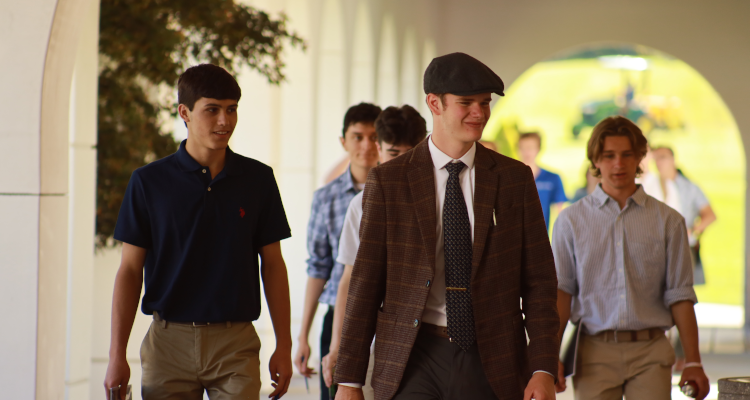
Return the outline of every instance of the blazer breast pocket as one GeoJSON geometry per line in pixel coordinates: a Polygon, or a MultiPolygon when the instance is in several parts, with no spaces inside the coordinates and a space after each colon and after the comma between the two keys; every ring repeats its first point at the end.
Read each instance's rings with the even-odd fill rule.
{"type": "Polygon", "coordinates": [[[521,225],[523,220],[523,208],[522,204],[515,204],[509,207],[497,208],[493,210],[492,220],[490,222],[491,230],[490,235],[506,231],[510,228],[521,225]]]}

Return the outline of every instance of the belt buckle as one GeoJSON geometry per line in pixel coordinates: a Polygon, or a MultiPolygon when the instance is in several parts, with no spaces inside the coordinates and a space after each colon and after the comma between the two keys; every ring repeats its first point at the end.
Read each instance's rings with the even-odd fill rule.
{"type": "Polygon", "coordinates": [[[205,323],[200,323],[192,322],[192,326],[195,327],[204,327],[209,325],[211,324],[207,322],[205,323]]]}

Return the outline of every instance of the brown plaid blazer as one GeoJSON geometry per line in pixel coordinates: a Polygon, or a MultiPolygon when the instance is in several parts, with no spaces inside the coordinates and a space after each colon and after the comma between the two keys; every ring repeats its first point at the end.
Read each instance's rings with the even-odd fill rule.
{"type": "MultiPolygon", "coordinates": [[[[557,283],[552,251],[532,171],[524,164],[477,145],[475,161],[474,236],[471,289],[477,341],[485,374],[499,399],[521,399],[532,371],[542,370],[557,375],[559,346],[557,337],[559,319],[556,307],[557,283]],[[518,299],[523,299],[523,313],[518,299]]],[[[427,142],[428,138],[409,152],[374,169],[369,173],[363,200],[363,216],[360,228],[361,242],[356,259],[349,291],[338,361],[334,377],[336,383],[365,383],[370,345],[375,333],[375,363],[372,381],[376,400],[390,400],[397,391],[420,325],[429,290],[426,282],[434,277],[436,245],[436,199],[433,165],[427,142]]]]}

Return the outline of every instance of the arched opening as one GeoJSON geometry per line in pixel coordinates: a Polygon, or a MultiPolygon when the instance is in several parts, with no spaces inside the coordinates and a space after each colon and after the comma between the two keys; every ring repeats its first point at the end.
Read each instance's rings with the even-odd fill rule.
{"type": "MultiPolygon", "coordinates": [[[[745,181],[746,162],[740,132],[730,111],[712,85],[691,66],[680,60],[650,48],[626,44],[602,44],[571,49],[535,64],[520,76],[506,91],[506,96],[498,101],[486,130],[488,138],[495,140],[501,153],[515,157],[519,132],[537,131],[542,134],[543,144],[538,160],[540,166],[554,171],[562,177],[568,197],[585,184],[586,144],[594,125],[604,117],[617,114],[624,115],[637,122],[647,136],[652,146],[669,146],[674,150],[678,168],[703,190],[718,218],[700,238],[706,283],[695,287],[699,298],[699,323],[715,313],[700,313],[701,308],[708,304],[727,305],[710,310],[721,310],[724,320],[733,318],[731,326],[741,326],[744,287],[745,181]]],[[[652,163],[651,172],[659,173],[652,163]]]]}

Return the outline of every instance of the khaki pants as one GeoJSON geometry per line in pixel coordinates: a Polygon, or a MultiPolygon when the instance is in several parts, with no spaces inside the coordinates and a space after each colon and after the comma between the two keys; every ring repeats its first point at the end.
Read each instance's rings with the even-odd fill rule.
{"type": "Polygon", "coordinates": [[[261,385],[259,354],[261,343],[251,322],[227,323],[197,327],[171,323],[161,320],[155,314],[155,319],[143,341],[140,352],[143,373],[142,378],[142,396],[144,400],[163,400],[167,399],[202,400],[204,389],[211,400],[240,399],[258,399],[261,385]]]}
{"type": "Polygon", "coordinates": [[[624,395],[627,400],[663,400],[671,398],[671,367],[675,360],[673,348],[665,336],[661,335],[648,341],[625,342],[616,343],[582,335],[579,349],[577,366],[573,381],[576,400],[621,400],[624,395]]]}

